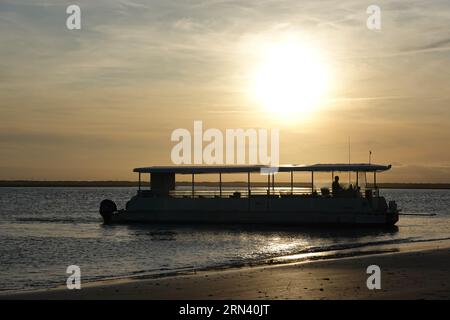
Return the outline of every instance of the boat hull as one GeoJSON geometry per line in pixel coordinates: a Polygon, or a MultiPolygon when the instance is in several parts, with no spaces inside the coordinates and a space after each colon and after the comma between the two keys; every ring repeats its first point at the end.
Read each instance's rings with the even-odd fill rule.
{"type": "Polygon", "coordinates": [[[371,201],[361,198],[285,197],[286,198],[255,197],[234,199],[230,198],[150,198],[134,197],[127,205],[127,209],[113,214],[110,222],[115,223],[191,223],[230,224],[307,225],[315,224],[362,225],[394,225],[398,220],[398,213],[389,211],[383,197],[376,198],[371,201]]]}
{"type": "Polygon", "coordinates": [[[328,225],[340,224],[341,225],[394,225],[398,219],[393,219],[385,215],[346,214],[346,213],[335,214],[313,213],[300,213],[272,212],[270,215],[263,212],[253,212],[250,214],[238,215],[234,212],[204,212],[195,214],[182,212],[146,212],[126,211],[124,212],[115,214],[112,219],[112,223],[179,223],[188,224],[192,223],[213,224],[257,224],[280,225],[309,225],[314,224],[319,225],[323,224],[328,225]]]}

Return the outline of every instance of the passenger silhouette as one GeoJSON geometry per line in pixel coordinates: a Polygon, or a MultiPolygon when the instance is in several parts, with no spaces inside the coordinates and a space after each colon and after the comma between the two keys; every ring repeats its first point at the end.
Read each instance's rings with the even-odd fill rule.
{"type": "Polygon", "coordinates": [[[332,184],[332,190],[333,196],[338,196],[339,194],[343,189],[339,183],[339,176],[335,176],[334,182],[332,184]]]}

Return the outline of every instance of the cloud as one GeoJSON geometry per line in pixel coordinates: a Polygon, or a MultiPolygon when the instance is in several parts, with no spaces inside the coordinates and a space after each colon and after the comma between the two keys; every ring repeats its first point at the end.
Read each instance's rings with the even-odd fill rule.
{"type": "Polygon", "coordinates": [[[436,41],[423,45],[419,45],[415,47],[411,48],[408,48],[400,51],[397,55],[404,55],[421,53],[436,52],[440,52],[449,51],[450,49],[450,38],[446,39],[444,39],[436,41]]]}

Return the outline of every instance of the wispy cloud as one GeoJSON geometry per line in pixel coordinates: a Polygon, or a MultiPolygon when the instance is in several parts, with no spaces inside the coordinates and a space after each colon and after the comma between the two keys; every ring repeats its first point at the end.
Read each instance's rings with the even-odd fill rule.
{"type": "MultiPolygon", "coordinates": [[[[77,0],[82,10],[82,31],[70,31],[65,28],[66,6],[74,2],[70,0],[0,0],[0,126],[8,131],[0,140],[5,151],[0,158],[9,167],[25,165],[26,150],[39,153],[39,140],[60,151],[57,159],[78,166],[74,160],[88,137],[78,132],[91,136],[92,145],[113,145],[116,140],[118,150],[127,150],[126,138],[133,139],[136,144],[120,164],[126,166],[134,159],[166,159],[164,148],[168,149],[170,128],[184,126],[192,120],[207,118],[210,126],[249,126],[247,121],[268,123],[272,120],[247,99],[245,87],[260,50],[260,44],[274,42],[288,34],[321,51],[329,62],[334,86],[325,102],[329,107],[321,118],[308,124],[308,130],[325,133],[329,144],[323,153],[310,151],[311,156],[324,157],[337,151],[338,136],[330,135],[326,131],[375,137],[380,145],[391,149],[390,141],[397,143],[398,150],[390,149],[383,156],[405,164],[413,158],[424,160],[428,157],[443,161],[450,156],[444,137],[450,139],[448,129],[450,116],[448,106],[450,79],[448,74],[450,41],[449,33],[450,7],[448,0],[376,1],[382,10],[382,28],[378,33],[366,29],[367,8],[373,1],[349,0],[302,1],[292,0],[195,0],[177,1],[155,0],[77,0]],[[414,130],[430,141],[410,135],[414,130]],[[34,147],[25,141],[37,142],[34,147]]],[[[44,168],[46,159],[43,155],[36,165],[44,168]]],[[[118,153],[107,150],[104,157],[116,157],[118,153]]],[[[98,159],[90,158],[93,167],[98,166],[98,159]]],[[[299,144],[293,136],[288,142],[299,144]]]]}

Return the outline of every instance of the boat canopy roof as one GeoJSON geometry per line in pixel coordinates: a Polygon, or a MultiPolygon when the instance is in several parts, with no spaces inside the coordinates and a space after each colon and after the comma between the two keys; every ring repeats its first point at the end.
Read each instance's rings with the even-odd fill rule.
{"type": "Polygon", "coordinates": [[[194,174],[217,173],[242,173],[259,172],[265,169],[269,172],[271,171],[286,172],[295,172],[299,171],[308,172],[379,172],[389,170],[392,165],[382,165],[363,163],[357,164],[325,164],[303,165],[290,164],[288,165],[282,165],[274,167],[262,165],[235,165],[213,166],[153,166],[149,167],[135,168],[132,172],[143,173],[153,173],[176,174],[194,174]]]}

